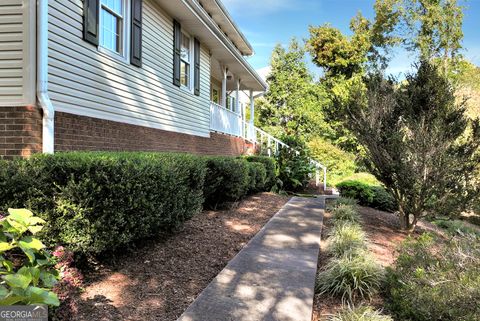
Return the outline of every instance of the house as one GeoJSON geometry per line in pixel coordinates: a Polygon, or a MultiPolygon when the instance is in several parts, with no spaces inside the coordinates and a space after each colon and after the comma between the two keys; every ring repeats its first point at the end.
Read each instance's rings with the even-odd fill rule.
{"type": "Polygon", "coordinates": [[[252,47],[219,0],[1,0],[0,5],[0,158],[27,157],[34,153],[79,150],[175,151],[202,154],[239,155],[245,152],[249,145],[249,137],[256,136],[252,118],[246,120],[247,108],[254,110],[254,97],[266,91],[266,84],[244,58],[253,54],[252,47]],[[247,105],[240,102],[239,93],[248,95],[250,101],[247,105]]]}

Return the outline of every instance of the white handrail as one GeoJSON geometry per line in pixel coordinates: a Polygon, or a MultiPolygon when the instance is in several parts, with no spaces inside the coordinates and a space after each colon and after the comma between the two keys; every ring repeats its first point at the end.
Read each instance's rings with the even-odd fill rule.
{"type": "MultiPolygon", "coordinates": [[[[246,134],[244,138],[254,143],[258,143],[258,137],[260,134],[260,142],[262,147],[266,137],[267,141],[267,152],[269,156],[272,156],[272,150],[271,146],[273,141],[275,148],[275,153],[277,153],[280,147],[294,150],[299,156],[300,152],[294,149],[278,139],[262,130],[254,126],[253,124],[243,121],[243,125],[246,129],[245,132],[246,134]]],[[[320,187],[320,172],[323,171],[323,188],[325,192],[327,188],[327,167],[319,162],[310,158],[310,163],[315,166],[316,172],[316,185],[320,187]]]]}
{"type": "MultiPolygon", "coordinates": [[[[295,151],[298,156],[300,152],[294,149],[275,137],[260,129],[254,126],[253,123],[247,122],[243,119],[242,114],[228,109],[216,103],[211,102],[210,113],[211,111],[211,130],[222,133],[242,138],[255,144],[260,143],[263,148],[264,143],[267,142],[267,153],[270,157],[278,153],[281,148],[286,148],[295,151]]],[[[324,191],[326,191],[327,185],[327,167],[315,160],[309,159],[311,164],[315,167],[316,185],[320,187],[320,172],[323,171],[323,185],[324,191]]]]}

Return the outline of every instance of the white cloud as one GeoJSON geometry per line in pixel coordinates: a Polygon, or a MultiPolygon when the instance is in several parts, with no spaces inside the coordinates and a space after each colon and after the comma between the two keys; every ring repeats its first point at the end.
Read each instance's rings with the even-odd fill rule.
{"type": "Polygon", "coordinates": [[[229,11],[234,14],[262,15],[286,9],[291,9],[295,8],[296,1],[292,0],[224,0],[222,1],[229,11]]]}

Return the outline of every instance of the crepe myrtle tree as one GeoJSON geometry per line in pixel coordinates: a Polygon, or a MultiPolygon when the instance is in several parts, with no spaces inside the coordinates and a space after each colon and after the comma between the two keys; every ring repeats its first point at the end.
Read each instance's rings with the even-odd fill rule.
{"type": "Polygon", "coordinates": [[[419,219],[426,215],[454,215],[464,210],[472,199],[478,198],[479,192],[478,176],[480,160],[479,154],[480,136],[479,119],[472,120],[466,117],[465,102],[457,103],[454,94],[455,90],[450,83],[435,66],[427,62],[421,62],[416,67],[416,72],[407,76],[401,83],[392,78],[386,79],[380,74],[366,76],[363,84],[353,91],[352,98],[344,111],[345,122],[367,151],[367,163],[372,173],[387,187],[398,203],[398,210],[402,229],[413,231],[419,219]]]}

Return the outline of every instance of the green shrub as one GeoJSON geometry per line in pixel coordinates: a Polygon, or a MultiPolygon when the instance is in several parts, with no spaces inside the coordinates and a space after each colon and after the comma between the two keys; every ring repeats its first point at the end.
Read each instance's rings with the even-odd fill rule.
{"type": "Polygon", "coordinates": [[[261,163],[254,162],[250,162],[246,164],[248,164],[249,174],[249,181],[248,192],[250,193],[254,193],[262,191],[266,190],[265,189],[265,185],[266,177],[267,175],[265,166],[261,163]]]}
{"type": "Polygon", "coordinates": [[[60,153],[53,155],[39,155],[26,160],[20,160],[6,163],[7,168],[2,172],[7,175],[0,178],[1,191],[0,202],[3,210],[7,207],[25,207],[31,209],[47,222],[43,234],[50,244],[61,243],[76,251],[87,253],[98,253],[108,250],[115,250],[133,241],[157,235],[162,231],[171,231],[200,211],[203,203],[203,192],[206,169],[204,161],[199,157],[176,154],[142,153],[60,153]]]}
{"type": "Polygon", "coordinates": [[[354,174],[357,168],[355,161],[355,155],[344,151],[338,147],[321,138],[313,138],[308,144],[312,157],[324,165],[328,168],[328,177],[329,183],[334,185],[344,178],[354,174]]]}
{"type": "Polygon", "coordinates": [[[372,186],[381,186],[381,183],[377,180],[375,176],[369,173],[364,172],[360,172],[351,175],[344,178],[336,184],[346,181],[358,181],[366,184],[372,186]]]}
{"type": "Polygon", "coordinates": [[[424,321],[431,320],[451,320],[480,321],[480,244],[479,239],[473,236],[457,237],[444,241],[427,234],[424,234],[416,240],[412,238],[407,239],[400,249],[398,258],[394,267],[387,270],[386,295],[388,309],[400,320],[424,321]]]}
{"type": "Polygon", "coordinates": [[[460,220],[437,220],[433,221],[433,223],[438,226],[442,228],[447,230],[447,232],[453,235],[457,235],[472,234],[479,236],[480,236],[480,229],[476,229],[473,227],[469,226],[464,222],[460,220]]]}
{"type": "Polygon", "coordinates": [[[361,306],[357,307],[345,307],[339,312],[328,320],[333,321],[393,321],[393,319],[389,316],[381,314],[381,311],[375,310],[371,307],[367,306],[361,306]]]}
{"type": "Polygon", "coordinates": [[[293,149],[285,148],[280,148],[280,149],[276,156],[276,161],[278,165],[278,176],[276,190],[279,191],[288,191],[295,192],[304,189],[308,184],[310,180],[310,176],[314,171],[314,167],[311,165],[308,150],[305,144],[301,140],[296,137],[289,136],[283,136],[282,141],[293,149]]]}
{"type": "Polygon", "coordinates": [[[368,184],[358,181],[344,181],[336,185],[343,197],[352,198],[356,199],[362,205],[367,206],[381,210],[393,212],[397,209],[395,199],[381,186],[372,186],[368,184]]]}
{"type": "Polygon", "coordinates": [[[361,220],[359,213],[356,208],[355,206],[349,205],[344,205],[343,204],[336,206],[332,211],[332,217],[335,222],[345,222],[359,223],[361,220]]]}
{"type": "Polygon", "coordinates": [[[361,249],[367,249],[367,240],[366,233],[362,229],[360,225],[348,222],[336,222],[335,225],[330,234],[329,241],[329,251],[338,258],[346,254],[353,253],[361,249]]]}
{"type": "Polygon", "coordinates": [[[324,270],[318,273],[316,285],[316,292],[322,294],[328,294],[337,297],[341,297],[343,301],[353,302],[359,299],[370,299],[379,289],[384,277],[384,272],[382,267],[376,263],[371,254],[366,251],[359,250],[355,253],[350,253],[341,257],[335,258],[328,262],[324,270]]]}
{"type": "Polygon", "coordinates": [[[276,173],[276,163],[274,158],[265,156],[246,156],[245,158],[248,162],[252,162],[261,163],[263,164],[266,170],[265,190],[270,191],[276,183],[277,174],[276,173]]]}
{"type": "Polygon", "coordinates": [[[206,157],[207,173],[205,181],[205,187],[204,191],[206,206],[211,207],[215,207],[219,204],[236,201],[242,198],[248,193],[249,187],[252,182],[249,175],[250,173],[249,165],[247,161],[241,158],[223,157],[220,156],[216,157],[206,157]]]}
{"type": "Polygon", "coordinates": [[[45,221],[34,216],[29,210],[9,209],[6,217],[1,219],[0,224],[0,273],[2,281],[0,285],[0,305],[22,305],[43,304],[53,306],[59,306],[59,299],[52,289],[59,279],[59,274],[55,267],[55,262],[50,253],[45,250],[45,246],[35,235],[42,230],[45,221]]]}

